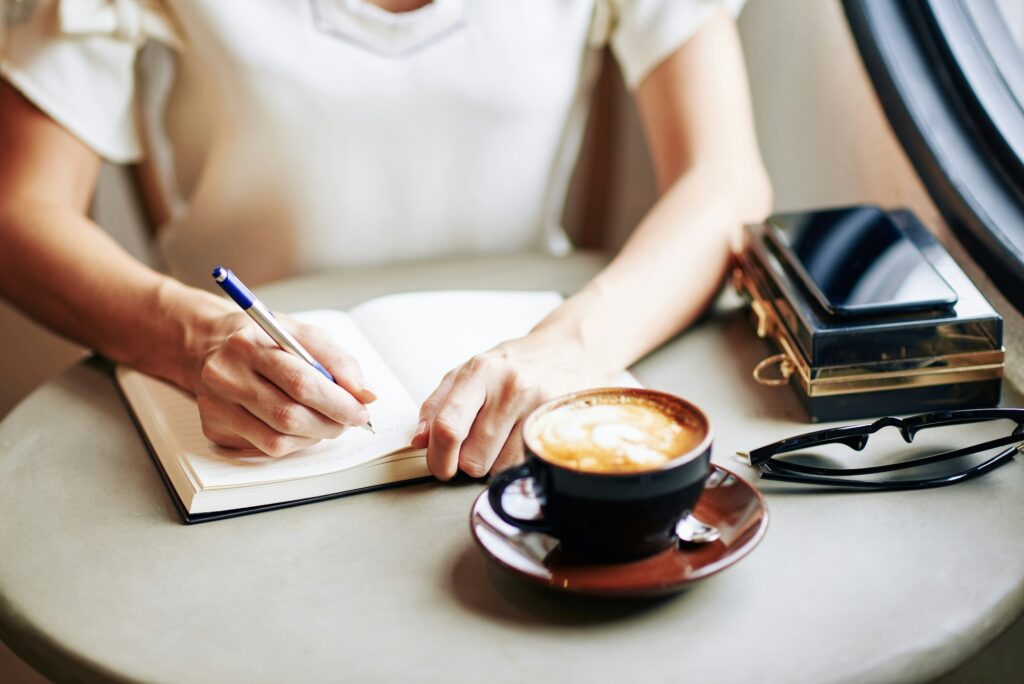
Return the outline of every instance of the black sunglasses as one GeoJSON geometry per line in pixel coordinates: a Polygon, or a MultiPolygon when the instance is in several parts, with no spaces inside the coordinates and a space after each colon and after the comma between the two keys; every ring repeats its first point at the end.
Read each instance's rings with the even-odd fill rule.
{"type": "Polygon", "coordinates": [[[886,417],[869,424],[824,429],[789,438],[761,447],[743,455],[748,457],[750,464],[760,469],[763,479],[867,490],[886,490],[919,489],[948,485],[984,474],[1011,460],[1019,451],[1024,453],[1024,409],[973,409],[928,413],[905,418],[886,417]],[[864,451],[871,435],[886,427],[895,427],[909,445],[917,434],[928,429],[981,423],[1008,419],[1016,424],[1011,434],[961,448],[887,464],[855,468],[840,468],[822,467],[777,459],[776,456],[828,444],[842,444],[856,451],[864,451]],[[892,480],[852,479],[850,477],[902,471],[969,456],[1007,445],[1014,445],[983,461],[960,470],[938,476],[892,480]]]}

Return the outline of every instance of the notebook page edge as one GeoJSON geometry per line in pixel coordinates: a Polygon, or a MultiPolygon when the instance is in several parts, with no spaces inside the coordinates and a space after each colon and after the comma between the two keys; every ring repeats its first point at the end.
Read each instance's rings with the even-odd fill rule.
{"type": "Polygon", "coordinates": [[[173,434],[159,418],[158,407],[149,386],[149,382],[160,382],[135,369],[119,364],[115,369],[115,379],[142,429],[165,473],[172,484],[186,511],[192,513],[192,506],[201,487],[187,461],[183,458],[184,450],[174,448],[177,441],[173,434]]]}

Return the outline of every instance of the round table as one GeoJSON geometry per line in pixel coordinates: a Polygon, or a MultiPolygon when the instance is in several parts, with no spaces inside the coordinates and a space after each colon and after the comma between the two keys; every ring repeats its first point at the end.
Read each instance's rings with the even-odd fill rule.
{"type": "MultiPolygon", "coordinates": [[[[86,361],[33,392],[0,425],[0,638],[29,663],[53,679],[184,682],[377,681],[667,681],[763,682],[923,681],[949,670],[986,644],[1021,612],[1024,601],[1024,500],[1020,459],[982,478],[947,488],[908,493],[850,494],[797,491],[761,484],[773,518],[763,544],[738,565],[680,595],[656,601],[598,601],[557,595],[521,584],[491,567],[470,539],[467,516],[481,483],[427,483],[194,526],[183,525],[102,363],[86,361]]],[[[756,473],[738,463],[731,454],[809,429],[790,390],[762,388],[751,382],[750,369],[766,352],[738,307],[720,306],[714,314],[637,365],[636,372],[645,385],[683,395],[706,409],[716,427],[715,461],[752,480],[756,473]]],[[[575,289],[601,266],[600,257],[579,254],[565,259],[529,255],[459,260],[355,270],[295,280],[261,291],[275,309],[343,308],[375,295],[420,289],[464,288],[575,289]]],[[[1008,387],[1003,402],[1021,404],[1008,387]]]]}

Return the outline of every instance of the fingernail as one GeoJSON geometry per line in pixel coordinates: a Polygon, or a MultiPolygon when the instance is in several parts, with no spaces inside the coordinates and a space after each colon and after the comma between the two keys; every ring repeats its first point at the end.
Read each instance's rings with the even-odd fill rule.
{"type": "Polygon", "coordinates": [[[418,424],[415,432],[415,436],[419,436],[425,433],[426,431],[427,424],[426,420],[420,420],[418,424]]]}
{"type": "Polygon", "coordinates": [[[473,478],[480,478],[487,474],[487,469],[483,464],[470,462],[463,465],[462,470],[469,476],[473,478]]]}
{"type": "Polygon", "coordinates": [[[376,393],[366,384],[365,379],[361,377],[357,377],[352,379],[353,394],[359,395],[361,397],[367,397],[368,394],[370,398],[362,399],[365,401],[371,401],[377,398],[376,393]]]}

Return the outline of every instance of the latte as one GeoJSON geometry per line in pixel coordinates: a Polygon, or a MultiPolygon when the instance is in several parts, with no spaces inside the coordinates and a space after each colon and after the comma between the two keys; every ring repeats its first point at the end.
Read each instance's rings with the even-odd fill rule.
{"type": "Polygon", "coordinates": [[[579,471],[599,473],[629,473],[658,469],[670,461],[694,449],[706,436],[706,426],[694,417],[647,398],[611,393],[591,395],[554,407],[549,411],[536,416],[529,427],[528,441],[540,457],[553,464],[579,471]]]}

